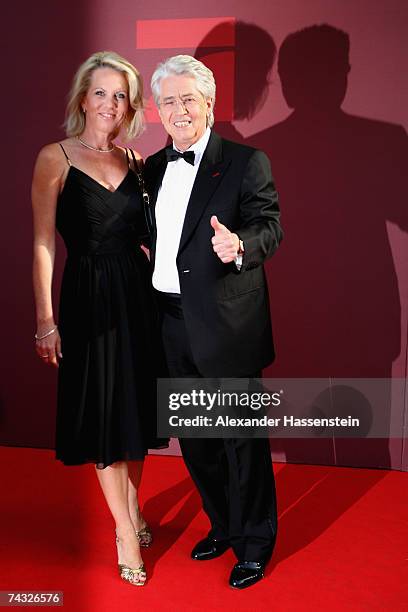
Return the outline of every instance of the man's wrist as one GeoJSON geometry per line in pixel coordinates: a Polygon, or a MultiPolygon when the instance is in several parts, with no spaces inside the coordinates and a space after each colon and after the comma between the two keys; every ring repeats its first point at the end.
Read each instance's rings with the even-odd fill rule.
{"type": "Polygon", "coordinates": [[[237,254],[241,254],[242,255],[244,251],[244,245],[238,234],[231,232],[231,235],[233,239],[234,243],[235,250],[237,254]]]}

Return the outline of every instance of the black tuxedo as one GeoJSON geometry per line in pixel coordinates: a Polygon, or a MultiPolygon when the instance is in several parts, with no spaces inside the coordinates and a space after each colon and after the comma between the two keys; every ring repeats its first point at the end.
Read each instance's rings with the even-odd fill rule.
{"type": "MultiPolygon", "coordinates": [[[[274,355],[267,284],[263,267],[264,261],[274,253],[282,237],[277,196],[272,180],[269,162],[265,154],[252,148],[221,139],[216,133],[212,132],[198,171],[189,202],[182,232],[177,260],[184,317],[192,352],[198,369],[203,377],[239,377],[258,371],[272,362],[274,355]],[[212,250],[211,239],[214,233],[209,221],[212,215],[217,215],[219,221],[243,240],[245,249],[242,269],[238,273],[235,263],[223,264],[212,250]]],[[[145,169],[146,186],[152,197],[152,221],[154,230],[154,207],[160,185],[167,165],[165,148],[146,160],[145,169]]],[[[151,258],[154,263],[156,235],[154,231],[151,258]]]]}
{"type": "MultiPolygon", "coordinates": [[[[180,299],[162,296],[163,338],[171,377],[237,377],[256,376],[274,357],[267,285],[263,267],[264,261],[274,253],[281,239],[278,201],[267,157],[261,152],[249,147],[224,140],[212,131],[201,161],[188,204],[176,260],[181,292],[180,299]],[[243,264],[240,272],[234,262],[225,265],[213,251],[211,241],[214,231],[210,224],[212,214],[232,232],[236,232],[244,244],[243,264]]],[[[218,539],[229,541],[239,560],[267,560],[272,551],[277,529],[275,492],[268,439],[207,439],[183,438],[180,444],[186,464],[202,496],[204,508],[210,519],[212,527],[210,535],[218,539]]],[[[145,176],[146,186],[151,195],[151,218],[152,232],[151,259],[154,265],[157,238],[154,209],[160,187],[167,166],[166,149],[162,150],[145,160],[145,176]]]]}

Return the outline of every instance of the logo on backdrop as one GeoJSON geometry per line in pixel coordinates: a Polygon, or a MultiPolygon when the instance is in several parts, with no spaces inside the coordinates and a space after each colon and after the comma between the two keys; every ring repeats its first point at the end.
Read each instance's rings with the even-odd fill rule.
{"type": "MultiPolygon", "coordinates": [[[[200,49],[200,59],[213,71],[216,82],[221,83],[222,87],[217,92],[217,121],[231,122],[233,118],[234,100],[235,42],[235,31],[236,21],[234,17],[173,19],[159,20],[137,20],[136,25],[136,47],[140,52],[151,51],[152,65],[152,71],[157,63],[164,57],[182,53],[193,55],[200,49]],[[168,53],[163,52],[167,49],[168,53]]],[[[148,123],[160,123],[160,119],[154,104],[152,96],[150,96],[147,106],[146,119],[148,123]]]]}

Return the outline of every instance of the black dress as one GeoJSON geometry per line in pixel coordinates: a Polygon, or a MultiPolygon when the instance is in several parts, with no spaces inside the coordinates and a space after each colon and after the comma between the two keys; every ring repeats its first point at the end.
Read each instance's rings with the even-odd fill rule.
{"type": "Polygon", "coordinates": [[[152,291],[150,264],[140,245],[146,229],[141,192],[136,174],[130,169],[118,188],[112,192],[71,164],[66,155],[70,168],[57,204],[56,226],[66,245],[67,255],[61,290],[59,320],[63,358],[59,366],[56,447],[56,458],[70,465],[92,462],[101,468],[121,460],[142,460],[149,449],[163,447],[167,442],[156,438],[156,377],[162,374],[162,355],[152,291]]]}

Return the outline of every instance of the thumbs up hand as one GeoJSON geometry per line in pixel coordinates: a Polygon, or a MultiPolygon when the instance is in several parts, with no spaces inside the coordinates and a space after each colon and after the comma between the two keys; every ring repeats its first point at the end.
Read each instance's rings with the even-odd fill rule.
{"type": "Polygon", "coordinates": [[[214,251],[223,263],[230,263],[236,259],[239,248],[239,239],[237,235],[233,233],[224,225],[219,222],[217,216],[213,215],[210,220],[210,223],[214,231],[214,235],[211,239],[214,251]]]}

